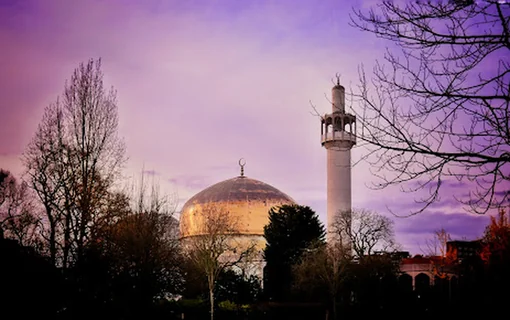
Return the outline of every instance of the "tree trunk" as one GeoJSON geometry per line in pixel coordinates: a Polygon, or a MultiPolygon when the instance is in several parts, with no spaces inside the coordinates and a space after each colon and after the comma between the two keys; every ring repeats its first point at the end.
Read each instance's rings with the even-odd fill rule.
{"type": "Polygon", "coordinates": [[[43,202],[43,203],[45,210],[46,216],[49,222],[50,231],[49,238],[49,245],[50,261],[52,265],[56,266],[56,250],[57,252],[56,243],[56,222],[53,216],[52,215],[52,209],[48,203],[47,202],[43,202]]]}
{"type": "Polygon", "coordinates": [[[50,249],[49,247],[50,253],[50,260],[52,265],[56,266],[56,257],[57,253],[56,242],[56,228],[53,222],[51,223],[50,224],[50,237],[49,241],[50,249]]]}
{"type": "Polygon", "coordinates": [[[211,320],[214,320],[214,282],[212,281],[213,282],[209,284],[210,303],[210,310],[211,320]]]}
{"type": "Polygon", "coordinates": [[[69,263],[69,254],[71,243],[71,215],[69,211],[66,211],[66,215],[64,219],[65,220],[64,225],[64,231],[63,229],[64,235],[63,257],[63,259],[62,266],[65,271],[68,267],[69,263]]]}
{"type": "Polygon", "coordinates": [[[337,319],[337,308],[336,297],[334,294],[332,301],[333,299],[332,304],[333,313],[332,315],[332,319],[335,320],[337,319]]]}

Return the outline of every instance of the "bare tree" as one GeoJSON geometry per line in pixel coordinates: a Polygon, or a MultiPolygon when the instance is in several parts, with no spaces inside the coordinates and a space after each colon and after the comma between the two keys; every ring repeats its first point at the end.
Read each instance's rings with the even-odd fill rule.
{"type": "Polygon", "coordinates": [[[117,115],[116,92],[112,89],[108,92],[103,85],[103,74],[101,70],[101,61],[89,60],[86,64],[81,63],[65,86],[63,96],[46,108],[43,118],[34,137],[28,146],[23,156],[23,161],[27,171],[27,179],[29,184],[36,192],[44,207],[50,255],[53,262],[57,263],[57,255],[64,267],[80,257],[89,238],[91,227],[102,213],[104,204],[125,160],[123,143],[117,136],[118,119],[117,115]]]}
{"type": "Polygon", "coordinates": [[[343,243],[348,242],[347,245],[351,247],[354,253],[357,258],[362,258],[373,254],[376,248],[383,251],[392,250],[396,248],[394,237],[393,221],[389,218],[372,211],[360,209],[353,209],[355,210],[339,212],[332,226],[334,236],[333,239],[340,239],[343,243]]]}
{"type": "MultiPolygon", "coordinates": [[[[102,254],[110,263],[110,276],[114,279],[123,279],[130,282],[129,292],[123,292],[123,296],[129,296],[140,302],[140,307],[147,307],[156,298],[161,298],[177,294],[182,288],[183,281],[180,268],[181,262],[180,248],[178,236],[178,221],[174,216],[177,202],[168,195],[160,195],[159,186],[153,179],[148,185],[142,173],[139,183],[129,192],[112,194],[113,198],[107,202],[110,206],[108,215],[101,215],[102,220],[95,223],[91,237],[96,245],[101,249],[102,254]]],[[[121,286],[121,290],[126,291],[125,286],[121,286]]]]}
{"type": "Polygon", "coordinates": [[[326,288],[326,297],[331,307],[332,319],[337,319],[337,308],[341,294],[344,290],[344,286],[347,279],[347,273],[349,265],[352,261],[352,254],[349,246],[344,244],[340,241],[335,241],[325,244],[321,244],[313,246],[305,251],[299,263],[293,266],[294,279],[294,286],[302,289],[315,295],[323,293],[326,288]]]}
{"type": "Polygon", "coordinates": [[[425,254],[429,256],[446,256],[447,252],[447,242],[451,240],[450,234],[443,228],[435,231],[432,238],[426,240],[426,250],[425,254]]]}
{"type": "Polygon", "coordinates": [[[212,204],[200,206],[195,213],[192,218],[181,220],[181,233],[190,235],[182,239],[183,249],[188,255],[190,259],[199,269],[203,271],[207,278],[210,302],[210,308],[211,320],[214,319],[215,292],[216,282],[222,271],[237,266],[244,261],[251,258],[255,251],[255,244],[250,241],[246,238],[244,242],[238,238],[240,226],[238,219],[223,208],[212,204]]]}
{"type": "Polygon", "coordinates": [[[21,246],[32,246],[36,247],[38,243],[39,220],[36,213],[37,209],[27,184],[23,182],[19,183],[17,179],[8,171],[0,169],[0,232],[3,237],[10,238],[18,241],[21,246]]]}
{"type": "Polygon", "coordinates": [[[361,66],[359,88],[352,90],[354,109],[359,125],[357,135],[359,144],[366,146],[368,151],[364,156],[378,180],[373,187],[382,188],[398,184],[404,192],[417,192],[416,201],[421,204],[419,209],[413,210],[410,214],[421,212],[440,198],[441,187],[452,180],[468,191],[456,198],[472,212],[484,213],[503,204],[509,199],[510,161],[510,25],[510,2],[493,0],[479,1],[411,1],[405,2],[383,1],[367,12],[355,11],[351,19],[354,26],[392,43],[382,62],[377,61],[370,79],[361,66]]]}
{"type": "Polygon", "coordinates": [[[56,264],[59,247],[58,241],[59,233],[62,229],[60,225],[64,207],[63,198],[63,187],[66,182],[65,169],[67,165],[65,149],[63,142],[64,136],[64,122],[62,109],[58,99],[57,102],[51,104],[46,108],[42,119],[34,136],[23,154],[22,160],[26,170],[26,175],[24,178],[38,197],[44,209],[45,215],[43,219],[46,232],[42,233],[43,238],[46,240],[51,262],[56,264]]]}
{"type": "Polygon", "coordinates": [[[106,91],[103,85],[103,74],[101,70],[101,60],[96,61],[91,60],[86,64],[81,64],[74,72],[64,91],[63,108],[67,123],[67,142],[72,149],[70,156],[73,164],[70,168],[72,175],[71,183],[77,192],[75,201],[76,206],[73,218],[73,230],[77,256],[79,257],[86,242],[90,225],[97,213],[98,204],[102,197],[106,195],[120,172],[121,166],[125,160],[123,143],[117,136],[118,123],[116,93],[113,89],[106,91]]]}
{"type": "Polygon", "coordinates": [[[433,238],[426,240],[427,250],[425,254],[431,258],[433,271],[434,275],[442,279],[448,278],[446,277],[453,272],[457,261],[457,254],[456,250],[453,246],[451,247],[448,246],[448,242],[451,241],[451,237],[449,233],[443,228],[435,231],[434,232],[433,238]]]}

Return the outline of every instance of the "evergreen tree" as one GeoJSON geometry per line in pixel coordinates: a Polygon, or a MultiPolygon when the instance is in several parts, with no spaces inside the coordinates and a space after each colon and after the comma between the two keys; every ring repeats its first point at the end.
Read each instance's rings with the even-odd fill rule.
{"type": "Polygon", "coordinates": [[[290,289],[292,282],[292,266],[300,261],[302,255],[305,250],[315,243],[324,243],[325,239],[325,229],[318,216],[310,207],[297,205],[281,205],[283,206],[271,208],[269,212],[269,224],[264,227],[264,235],[267,243],[264,252],[264,257],[266,261],[266,265],[264,279],[264,289],[267,296],[273,300],[284,300],[288,299],[291,293],[290,289]]]}

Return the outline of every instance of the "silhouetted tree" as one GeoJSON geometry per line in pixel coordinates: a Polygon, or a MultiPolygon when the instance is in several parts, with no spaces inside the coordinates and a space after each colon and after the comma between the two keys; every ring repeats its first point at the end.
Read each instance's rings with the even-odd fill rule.
{"type": "Polygon", "coordinates": [[[443,228],[435,231],[432,239],[428,239],[426,243],[427,245],[427,252],[424,253],[428,256],[435,257],[432,261],[433,266],[433,272],[435,276],[441,279],[445,279],[455,273],[455,269],[457,265],[457,249],[452,246],[448,246],[448,242],[451,241],[451,237],[449,233],[443,228]]]}
{"type": "Polygon", "coordinates": [[[30,186],[37,194],[45,210],[45,225],[49,231],[46,237],[52,262],[66,268],[70,263],[78,260],[90,238],[90,231],[95,222],[99,219],[104,209],[106,199],[125,159],[123,142],[117,137],[118,118],[117,113],[116,92],[112,89],[108,92],[103,85],[103,74],[101,70],[101,60],[89,60],[86,64],[82,63],[74,71],[70,81],[66,83],[63,95],[45,109],[44,115],[35,135],[23,155],[23,162],[27,171],[27,180],[30,186]]]}
{"type": "Polygon", "coordinates": [[[264,256],[266,263],[264,278],[264,290],[271,299],[281,300],[290,295],[292,279],[292,266],[300,261],[302,254],[313,244],[324,243],[325,233],[324,226],[320,221],[318,216],[310,207],[297,205],[282,205],[282,206],[271,208],[269,212],[269,223],[264,228],[264,236],[266,240],[266,246],[264,250],[264,256]]]}
{"type": "Polygon", "coordinates": [[[173,297],[182,291],[183,279],[181,270],[182,258],[178,238],[178,222],[174,217],[175,207],[167,197],[160,195],[158,185],[153,182],[151,186],[147,186],[142,173],[139,185],[133,188],[132,193],[117,193],[108,201],[112,206],[101,215],[104,220],[97,223],[91,230],[90,240],[85,249],[83,257],[70,270],[72,277],[71,281],[76,293],[71,299],[72,312],[83,313],[85,308],[93,314],[99,312],[115,314],[124,318],[136,318],[142,316],[149,316],[155,302],[173,297]]]}
{"type": "Polygon", "coordinates": [[[58,313],[64,306],[62,298],[65,294],[61,273],[57,270],[53,264],[31,247],[21,245],[15,240],[0,238],[0,276],[2,279],[0,289],[0,299],[4,315],[8,315],[19,319],[44,318],[55,319],[58,313]]]}
{"type": "Polygon", "coordinates": [[[45,240],[51,262],[56,265],[58,256],[62,257],[62,266],[67,267],[67,254],[70,250],[71,224],[70,212],[72,199],[65,197],[65,191],[71,187],[65,187],[67,182],[66,165],[67,148],[64,144],[64,117],[60,101],[55,102],[46,107],[43,117],[33,138],[27,147],[23,155],[22,160],[26,170],[26,180],[37,195],[44,209],[45,231],[42,235],[45,240]],[[59,255],[59,251],[64,253],[59,255]]]}
{"type": "Polygon", "coordinates": [[[174,218],[175,207],[168,203],[166,198],[160,196],[154,185],[151,191],[147,196],[143,191],[139,191],[137,198],[137,206],[132,209],[132,213],[120,219],[114,227],[107,242],[110,242],[110,256],[115,257],[115,271],[117,275],[124,276],[124,283],[128,282],[133,283],[131,296],[133,301],[144,302],[148,306],[156,299],[166,299],[182,292],[183,281],[181,270],[182,257],[178,240],[178,221],[174,218]]]}
{"type": "Polygon", "coordinates": [[[390,46],[384,57],[385,62],[377,62],[370,78],[361,67],[359,89],[353,92],[355,106],[353,110],[359,123],[357,135],[359,145],[366,145],[368,152],[361,157],[369,161],[372,171],[379,180],[374,186],[380,188],[398,184],[406,192],[419,192],[418,202],[422,203],[421,208],[410,213],[421,212],[438,199],[441,189],[450,179],[464,184],[472,181],[464,188],[470,188],[469,196],[456,198],[475,212],[481,213],[504,204],[509,199],[508,186],[510,167],[510,112],[510,89],[508,77],[510,72],[510,2],[493,0],[479,1],[446,1],[382,1],[367,12],[355,11],[351,21],[354,26],[387,41],[390,46]]]}
{"type": "MultiPolygon", "coordinates": [[[[458,266],[458,287],[457,294],[455,295],[459,303],[463,305],[479,306],[481,301],[483,301],[487,295],[485,276],[484,263],[479,254],[479,253],[462,259],[458,266]]],[[[469,311],[469,308],[465,309],[469,311]]]]}
{"type": "Polygon", "coordinates": [[[397,277],[399,273],[399,260],[394,257],[391,253],[382,253],[364,256],[358,259],[357,263],[351,264],[351,271],[350,285],[353,290],[353,303],[360,315],[372,313],[382,309],[386,310],[398,306],[398,301],[390,298],[396,296],[398,288],[397,277]]]}
{"type": "Polygon", "coordinates": [[[333,223],[331,232],[334,238],[344,239],[343,242],[347,241],[346,245],[350,245],[356,257],[359,258],[373,254],[375,249],[383,251],[394,251],[397,246],[394,237],[393,221],[389,218],[372,211],[360,209],[340,212],[336,217],[333,223]]]}
{"type": "Polygon", "coordinates": [[[4,237],[16,240],[21,246],[33,246],[39,250],[40,238],[38,234],[40,221],[36,213],[37,209],[27,184],[23,182],[19,183],[17,179],[8,171],[0,169],[0,233],[4,237]]]}
{"type": "Polygon", "coordinates": [[[292,269],[294,281],[293,284],[296,290],[306,293],[309,300],[322,302],[329,306],[328,310],[331,312],[331,319],[337,319],[338,315],[338,305],[346,307],[349,301],[350,292],[348,287],[349,279],[349,270],[353,261],[350,247],[341,243],[340,241],[333,241],[326,244],[313,245],[304,252],[300,262],[294,265],[292,269]]]}
{"type": "Polygon", "coordinates": [[[247,276],[233,270],[224,270],[218,278],[217,291],[217,301],[230,301],[239,306],[256,302],[261,292],[260,279],[253,275],[247,276]]]}
{"type": "Polygon", "coordinates": [[[190,220],[181,220],[181,233],[191,235],[181,240],[183,249],[186,254],[194,265],[206,275],[208,287],[210,304],[210,312],[211,320],[214,320],[215,298],[215,293],[219,276],[224,271],[239,265],[245,260],[250,260],[255,252],[255,244],[250,241],[243,241],[234,236],[238,235],[241,227],[237,218],[222,207],[219,207],[212,205],[205,205],[197,209],[192,221],[190,220]]]}
{"type": "Polygon", "coordinates": [[[510,222],[508,213],[502,207],[496,217],[491,217],[491,221],[485,232],[482,244],[481,257],[485,264],[485,269],[486,275],[485,282],[487,286],[485,290],[492,299],[493,307],[507,300],[508,294],[501,294],[510,284],[510,276],[508,272],[510,268],[510,222]]]}
{"type": "Polygon", "coordinates": [[[182,294],[184,299],[199,300],[207,300],[209,295],[207,277],[201,268],[190,259],[184,259],[182,265],[184,281],[185,283],[182,294]]]}

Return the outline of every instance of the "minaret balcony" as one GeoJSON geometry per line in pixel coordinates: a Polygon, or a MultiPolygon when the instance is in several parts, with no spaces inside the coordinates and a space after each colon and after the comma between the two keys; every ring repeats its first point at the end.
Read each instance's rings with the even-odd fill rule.
{"type": "Polygon", "coordinates": [[[325,134],[321,135],[321,143],[323,144],[327,142],[334,141],[343,141],[352,143],[353,145],[356,144],[356,135],[345,131],[335,131],[333,132],[329,132],[325,134]]]}

